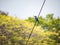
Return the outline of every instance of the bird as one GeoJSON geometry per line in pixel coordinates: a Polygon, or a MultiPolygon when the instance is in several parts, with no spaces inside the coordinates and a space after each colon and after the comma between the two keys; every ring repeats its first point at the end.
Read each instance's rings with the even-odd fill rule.
{"type": "Polygon", "coordinates": [[[34,16],[37,23],[38,22],[39,23],[38,17],[36,16],[34,16]]]}

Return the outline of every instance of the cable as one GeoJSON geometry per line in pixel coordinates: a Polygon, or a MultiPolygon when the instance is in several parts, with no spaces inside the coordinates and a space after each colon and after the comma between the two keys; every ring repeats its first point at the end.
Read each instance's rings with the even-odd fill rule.
{"type": "Polygon", "coordinates": [[[44,1],[38,14],[38,18],[39,18],[39,14],[40,15],[44,5],[46,1],[47,0],[44,0],[44,1]]]}
{"type": "Polygon", "coordinates": [[[30,38],[33,32],[34,28],[36,24],[36,21],[35,23],[29,36],[27,42],[26,40],[26,45],[27,45],[30,38]]]}
{"type": "MultiPolygon", "coordinates": [[[[27,45],[30,38],[36,25],[36,20],[35,23],[29,36],[27,42],[26,40],[26,45],[27,45]]],[[[40,15],[44,5],[46,1],[47,0],[44,0],[44,1],[38,14],[38,18],[39,18],[39,14],[40,15]]]]}

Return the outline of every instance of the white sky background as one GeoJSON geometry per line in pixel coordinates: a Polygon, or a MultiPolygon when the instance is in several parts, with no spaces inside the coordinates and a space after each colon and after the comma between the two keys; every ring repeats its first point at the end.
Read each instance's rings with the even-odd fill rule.
{"type": "MultiPolygon", "coordinates": [[[[12,16],[16,16],[22,19],[24,19],[34,15],[38,15],[40,8],[44,0],[0,0],[0,10],[7,12],[10,12],[8,13],[12,16]]],[[[45,16],[45,15],[50,13],[54,13],[54,16],[57,17],[59,16],[60,18],[60,0],[46,0],[46,2],[41,13],[41,16],[45,16]]]]}

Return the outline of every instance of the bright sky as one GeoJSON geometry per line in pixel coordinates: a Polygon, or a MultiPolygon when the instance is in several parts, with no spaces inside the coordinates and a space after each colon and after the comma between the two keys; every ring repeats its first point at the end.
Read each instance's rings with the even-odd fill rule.
{"type": "MultiPolygon", "coordinates": [[[[44,0],[0,0],[0,10],[7,12],[10,12],[8,13],[12,16],[16,16],[22,19],[23,19],[27,18],[31,16],[38,15],[40,8],[44,0]]],[[[54,16],[57,17],[59,16],[60,18],[60,0],[46,0],[46,2],[41,13],[41,16],[44,16],[49,13],[54,13],[54,16]]]]}

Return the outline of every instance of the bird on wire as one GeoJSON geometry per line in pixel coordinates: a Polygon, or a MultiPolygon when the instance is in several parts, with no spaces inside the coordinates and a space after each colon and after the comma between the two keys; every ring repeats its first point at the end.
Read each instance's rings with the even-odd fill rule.
{"type": "Polygon", "coordinates": [[[34,15],[35,21],[39,23],[39,21],[37,16],[35,16],[34,15]]]}

